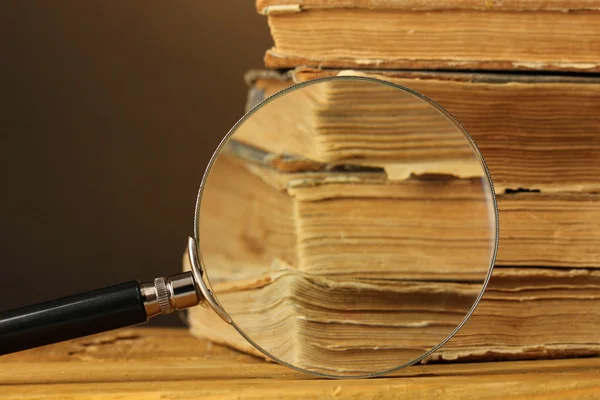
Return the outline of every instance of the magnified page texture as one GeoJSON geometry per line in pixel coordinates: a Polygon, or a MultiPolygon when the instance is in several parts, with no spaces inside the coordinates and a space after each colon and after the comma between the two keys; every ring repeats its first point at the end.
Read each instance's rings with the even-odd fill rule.
{"type": "MultiPolygon", "coordinates": [[[[400,88],[372,80],[345,78],[310,82],[277,95],[242,119],[224,144],[208,173],[201,199],[198,231],[202,261],[219,301],[243,333],[271,357],[308,371],[337,376],[368,375],[390,370],[420,358],[444,341],[466,318],[487,281],[495,249],[496,231],[494,201],[488,175],[472,142],[452,119],[424,98],[400,88]]],[[[223,330],[216,318],[201,310],[202,316],[193,319],[193,330],[211,339],[256,354],[261,354],[236,333],[223,330]]]]}

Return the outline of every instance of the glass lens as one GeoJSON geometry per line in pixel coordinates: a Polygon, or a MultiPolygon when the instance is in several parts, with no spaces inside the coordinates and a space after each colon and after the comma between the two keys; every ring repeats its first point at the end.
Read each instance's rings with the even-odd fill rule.
{"type": "Polygon", "coordinates": [[[444,342],[467,317],[486,285],[496,251],[496,212],[491,183],[480,155],[464,130],[437,105],[410,90],[377,80],[354,77],[340,77],[309,82],[280,92],[254,109],[235,126],[221,146],[205,178],[198,214],[198,240],[202,262],[218,301],[252,345],[207,309],[192,314],[192,329],[213,340],[256,354],[267,353],[273,359],[313,373],[340,376],[362,376],[380,373],[414,362],[444,342]]]}

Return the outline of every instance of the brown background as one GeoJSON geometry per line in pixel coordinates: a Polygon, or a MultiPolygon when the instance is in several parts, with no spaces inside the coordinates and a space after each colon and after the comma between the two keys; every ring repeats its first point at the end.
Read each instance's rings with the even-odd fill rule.
{"type": "MultiPolygon", "coordinates": [[[[179,272],[187,238],[191,233],[196,191],[208,159],[217,142],[243,113],[246,91],[242,76],[248,68],[261,68],[264,50],[271,45],[266,19],[258,15],[251,0],[155,2],[12,1],[2,3],[0,15],[0,76],[1,182],[0,211],[2,216],[0,310],[132,279],[143,280],[179,272]]],[[[162,323],[177,323],[176,317],[162,323]]]]}

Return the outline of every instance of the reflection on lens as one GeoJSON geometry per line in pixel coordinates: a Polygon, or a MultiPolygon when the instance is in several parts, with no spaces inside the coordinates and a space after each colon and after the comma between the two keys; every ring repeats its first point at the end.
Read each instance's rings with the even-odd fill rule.
{"type": "MultiPolygon", "coordinates": [[[[339,376],[370,375],[396,368],[424,356],[447,338],[467,316],[486,283],[495,252],[496,238],[495,208],[490,181],[478,153],[462,129],[438,107],[410,91],[375,80],[346,77],[309,82],[276,95],[241,120],[222,147],[207,176],[200,203],[198,231],[201,257],[219,302],[248,339],[277,360],[311,372],[339,376]]],[[[192,313],[192,329],[210,338],[246,351],[257,353],[239,334],[226,331],[209,309],[192,313]]]]}

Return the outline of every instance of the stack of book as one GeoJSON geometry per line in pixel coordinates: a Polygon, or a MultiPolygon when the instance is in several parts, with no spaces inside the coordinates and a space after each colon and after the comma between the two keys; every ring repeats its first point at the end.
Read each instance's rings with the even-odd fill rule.
{"type": "MultiPolygon", "coordinates": [[[[600,18],[600,2],[555,0],[537,3],[518,0],[491,1],[355,0],[257,0],[257,10],[267,17],[275,45],[265,55],[266,70],[248,73],[249,108],[277,91],[299,82],[338,74],[370,76],[394,82],[422,93],[444,106],[470,133],[487,161],[496,190],[500,217],[500,246],[493,276],[479,306],[461,332],[423,362],[528,359],[600,355],[600,155],[600,18]]],[[[229,176],[236,176],[238,193],[210,202],[215,212],[206,212],[208,223],[216,229],[230,229],[229,237],[247,237],[249,233],[223,223],[219,205],[241,201],[260,187],[264,207],[252,210],[263,217],[275,208],[280,219],[272,223],[279,236],[266,239],[256,232],[250,241],[260,248],[260,261],[272,266],[273,260],[286,260],[290,269],[320,268],[319,259],[342,253],[347,257],[368,253],[369,248],[316,247],[297,253],[297,227],[312,223],[294,210],[285,168],[303,168],[280,162],[273,166],[279,152],[276,146],[261,158],[272,163],[261,167],[242,149],[231,149],[231,162],[223,165],[229,176]]],[[[207,241],[201,251],[221,255],[220,280],[247,284],[231,285],[228,290],[262,290],[267,282],[278,281],[271,294],[279,297],[291,290],[307,297],[319,296],[318,288],[298,287],[265,271],[261,283],[249,283],[242,270],[227,267],[226,261],[248,248],[248,243],[207,241]]],[[[190,325],[194,334],[252,353],[257,352],[209,309],[198,308],[190,313],[190,325]]],[[[302,352],[305,364],[330,362],[332,370],[339,359],[323,360],[308,350],[302,352]]],[[[459,307],[466,288],[453,288],[447,297],[459,307]]],[[[315,332],[302,329],[298,347],[310,342],[315,332]]],[[[279,145],[293,148],[296,138],[290,134],[279,138],[279,145]]],[[[324,133],[316,129],[306,133],[309,142],[317,142],[324,133]]],[[[410,307],[414,292],[393,299],[410,307]]],[[[310,159],[321,162],[330,161],[314,147],[310,159]]],[[[356,325],[354,335],[368,337],[368,326],[356,325]]],[[[251,140],[258,142],[270,140],[258,129],[251,140]]],[[[321,111],[340,106],[333,100],[320,105],[321,111]]],[[[416,336],[414,349],[428,350],[429,344],[419,342],[416,336]]],[[[316,189],[302,192],[304,196],[325,196],[316,189]]],[[[335,218],[323,205],[321,218],[335,218]]],[[[336,172],[324,170],[319,179],[325,179],[336,172]]],[[[343,346],[344,337],[331,338],[339,346],[343,346]]],[[[418,289],[425,293],[436,289],[424,286],[418,289]]]]}

